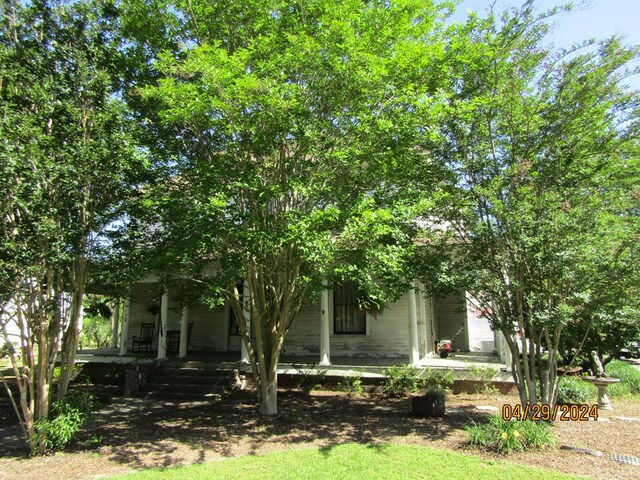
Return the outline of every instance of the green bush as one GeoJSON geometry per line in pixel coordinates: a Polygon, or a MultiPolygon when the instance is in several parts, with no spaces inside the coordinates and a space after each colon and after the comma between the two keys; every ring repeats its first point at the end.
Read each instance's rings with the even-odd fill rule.
{"type": "Polygon", "coordinates": [[[588,384],[579,377],[571,376],[565,376],[560,379],[558,390],[557,401],[558,404],[581,404],[590,403],[596,396],[596,388],[592,385],[588,384]]]}
{"type": "Polygon", "coordinates": [[[0,346],[0,358],[2,358],[9,355],[17,350],[17,345],[11,342],[8,342],[0,346]]]}
{"type": "Polygon", "coordinates": [[[487,366],[470,365],[468,369],[472,378],[481,382],[481,384],[474,386],[476,393],[487,394],[493,394],[500,393],[498,389],[492,385],[492,381],[498,370],[487,366]]]}
{"type": "Polygon", "coordinates": [[[434,369],[427,367],[425,374],[424,385],[428,388],[433,387],[437,387],[443,390],[448,390],[454,382],[454,376],[451,370],[434,369]]]}
{"type": "Polygon", "coordinates": [[[474,424],[466,427],[469,437],[469,444],[504,454],[532,449],[542,449],[556,444],[548,423],[528,420],[523,421],[511,420],[505,420],[499,415],[492,415],[487,424],[474,424]]]}
{"type": "Polygon", "coordinates": [[[325,375],[326,371],[315,371],[315,364],[310,364],[306,365],[302,364],[292,364],[293,368],[297,370],[296,381],[296,386],[305,392],[309,393],[311,390],[323,388],[326,382],[326,377],[325,375]]]}
{"type": "Polygon", "coordinates": [[[385,370],[385,376],[387,377],[383,383],[383,390],[385,394],[391,397],[399,397],[415,392],[424,385],[424,381],[420,376],[420,370],[409,364],[400,366],[392,366],[385,370]]]}
{"type": "Polygon", "coordinates": [[[620,379],[620,383],[608,386],[607,388],[607,392],[611,398],[617,398],[634,395],[640,395],[640,371],[633,366],[623,361],[617,360],[612,360],[606,367],[606,371],[607,375],[620,379]]]}
{"type": "Polygon", "coordinates": [[[360,394],[364,393],[364,388],[362,384],[362,377],[359,375],[355,376],[348,376],[343,378],[338,384],[339,387],[350,394],[360,394]]]}
{"type": "MultiPolygon", "coordinates": [[[[65,449],[73,439],[75,435],[87,420],[92,412],[99,408],[99,403],[95,396],[85,391],[79,391],[75,390],[69,392],[64,400],[57,400],[51,406],[48,420],[36,422],[35,427],[37,432],[32,440],[33,444],[43,444],[46,451],[56,451],[65,449]]],[[[37,450],[33,453],[46,453],[37,450]]]]}
{"type": "Polygon", "coordinates": [[[83,328],[80,337],[80,344],[81,348],[107,348],[110,346],[112,337],[112,327],[109,319],[101,316],[85,316],[83,323],[83,328]]]}

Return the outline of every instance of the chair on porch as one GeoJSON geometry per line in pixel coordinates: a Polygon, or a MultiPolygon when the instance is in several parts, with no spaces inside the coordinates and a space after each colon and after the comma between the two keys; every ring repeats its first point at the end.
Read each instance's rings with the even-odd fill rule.
{"type": "Polygon", "coordinates": [[[132,347],[132,352],[151,351],[152,347],[153,340],[154,334],[154,323],[142,323],[141,325],[140,336],[133,336],[132,347]]]}
{"type": "MultiPolygon", "coordinates": [[[[180,337],[180,331],[168,331],[167,346],[167,351],[171,353],[179,353],[180,337]]],[[[187,352],[193,327],[193,322],[188,322],[187,343],[187,352]]]]}

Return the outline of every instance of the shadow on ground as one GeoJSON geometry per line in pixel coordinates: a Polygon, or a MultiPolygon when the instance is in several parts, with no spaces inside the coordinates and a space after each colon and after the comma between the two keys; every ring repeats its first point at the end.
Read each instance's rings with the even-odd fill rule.
{"type": "Polygon", "coordinates": [[[214,457],[229,457],[241,454],[258,454],[269,450],[271,444],[321,446],[327,453],[332,446],[348,442],[377,444],[389,438],[416,435],[429,440],[442,439],[474,421],[478,422],[487,416],[471,407],[461,408],[443,418],[424,419],[411,417],[408,399],[392,399],[363,396],[350,397],[340,392],[324,392],[320,395],[289,391],[279,393],[279,416],[265,419],[257,414],[254,394],[250,392],[236,392],[209,402],[178,403],[137,400],[117,400],[103,409],[81,433],[75,446],[76,450],[94,449],[91,439],[100,439],[98,451],[112,460],[136,468],[160,467],[205,461],[214,457]],[[177,444],[191,451],[187,459],[183,452],[176,452],[177,444]]]}

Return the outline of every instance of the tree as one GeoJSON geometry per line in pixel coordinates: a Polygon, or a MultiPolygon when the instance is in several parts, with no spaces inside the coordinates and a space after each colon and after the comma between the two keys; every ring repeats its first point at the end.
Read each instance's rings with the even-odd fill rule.
{"type": "Polygon", "coordinates": [[[450,27],[455,31],[448,48],[451,60],[451,88],[442,124],[424,145],[432,154],[432,163],[447,171],[435,208],[427,212],[449,230],[443,243],[455,238],[452,255],[440,274],[456,273],[461,285],[471,291],[478,305],[487,315],[493,328],[503,333],[513,358],[512,369],[522,404],[555,403],[558,381],[556,370],[562,336],[576,333],[570,326],[606,311],[602,288],[610,298],[621,293],[613,276],[623,272],[638,276],[628,268],[602,268],[607,261],[637,258],[638,218],[627,213],[634,189],[637,199],[637,183],[626,183],[625,176],[637,169],[638,126],[638,96],[624,87],[625,69],[638,58],[638,48],[623,47],[616,37],[597,44],[580,44],[568,51],[554,51],[543,44],[549,27],[546,21],[561,9],[538,14],[529,0],[520,8],[504,14],[499,20],[492,12],[484,20],[473,13],[465,23],[450,27]]]}
{"type": "MultiPolygon", "coordinates": [[[[323,290],[323,281],[355,280],[362,291],[361,306],[378,310],[409,285],[402,268],[411,245],[412,209],[408,203],[397,202],[397,188],[383,183],[392,170],[425,154],[416,148],[418,112],[430,110],[430,95],[437,90],[441,49],[437,40],[440,11],[427,1],[365,2],[354,0],[337,2],[244,2],[234,5],[205,2],[175,2],[164,4],[163,15],[179,12],[167,26],[179,25],[178,38],[184,39],[179,49],[158,54],[152,84],[131,91],[131,95],[142,92],[148,114],[142,120],[154,130],[171,134],[155,141],[157,157],[166,160],[167,181],[147,191],[160,210],[154,234],[162,239],[161,250],[170,257],[173,271],[183,266],[183,277],[207,284],[207,296],[213,301],[225,297],[241,320],[244,309],[237,285],[244,278],[248,315],[256,336],[253,340],[246,322],[239,322],[241,336],[249,352],[262,415],[277,414],[277,368],[284,340],[303,302],[323,290]],[[209,275],[202,274],[209,265],[209,275]]],[[[147,17],[142,6],[134,2],[130,9],[147,17]]]]}
{"type": "Polygon", "coordinates": [[[48,417],[56,358],[61,349],[62,374],[57,386],[59,396],[65,397],[74,363],[89,259],[101,241],[103,229],[118,217],[120,206],[131,190],[131,182],[142,163],[131,139],[131,122],[127,121],[123,104],[115,98],[116,86],[113,68],[118,40],[109,29],[110,5],[105,3],[39,1],[27,2],[4,0],[0,5],[0,150],[1,244],[0,279],[2,283],[0,302],[0,326],[6,340],[8,323],[15,320],[20,330],[20,349],[11,357],[20,393],[16,408],[33,450],[46,451],[46,435],[37,435],[39,423],[46,421],[48,417]]]}

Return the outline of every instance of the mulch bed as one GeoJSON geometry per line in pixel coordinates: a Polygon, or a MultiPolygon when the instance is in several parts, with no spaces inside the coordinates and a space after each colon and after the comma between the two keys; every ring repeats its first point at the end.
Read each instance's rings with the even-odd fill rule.
{"type": "MultiPolygon", "coordinates": [[[[279,416],[266,419],[257,416],[253,392],[230,393],[221,399],[204,402],[180,403],[117,399],[102,409],[80,434],[70,451],[47,457],[26,458],[17,450],[9,448],[12,443],[0,440],[0,479],[83,479],[106,476],[142,468],[163,467],[211,461],[249,454],[261,454],[284,449],[329,446],[349,442],[363,443],[382,442],[422,445],[455,450],[484,457],[599,478],[640,479],[640,467],[618,463],[606,456],[615,453],[640,457],[640,423],[612,418],[618,416],[640,418],[640,403],[632,400],[616,400],[614,412],[601,412],[601,417],[611,421],[555,422],[553,429],[559,444],[601,450],[605,457],[595,457],[574,451],[557,449],[516,454],[505,457],[466,448],[465,425],[486,420],[488,413],[477,409],[476,405],[500,407],[506,403],[517,404],[516,395],[450,395],[447,399],[447,415],[438,419],[414,418],[409,414],[409,399],[388,399],[373,395],[350,396],[342,392],[318,391],[308,394],[297,391],[280,391],[279,416]]],[[[16,424],[5,399],[0,406],[0,421],[16,424]]]]}

